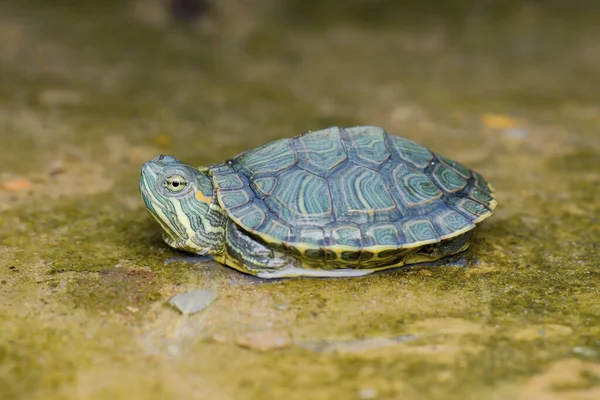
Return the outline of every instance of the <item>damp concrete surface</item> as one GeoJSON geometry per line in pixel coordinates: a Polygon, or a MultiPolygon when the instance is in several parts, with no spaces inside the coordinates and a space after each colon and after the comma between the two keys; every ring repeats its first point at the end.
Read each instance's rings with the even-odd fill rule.
{"type": "Polygon", "coordinates": [[[0,8],[0,399],[471,399],[588,400],[600,398],[600,56],[598,20],[586,10],[545,7],[541,2],[508,2],[504,9],[492,1],[466,7],[464,1],[436,2],[439,13],[383,1],[376,6],[355,0],[356,13],[339,2],[240,1],[206,4],[195,15],[179,18],[160,1],[51,2],[6,0],[0,8]],[[161,243],[160,229],[143,207],[138,189],[139,165],[161,153],[172,154],[192,165],[211,165],[266,142],[330,126],[376,125],[416,141],[483,174],[495,187],[499,204],[494,215],[477,228],[470,251],[444,263],[345,279],[298,279],[263,281],[206,260],[191,259],[161,243]],[[168,300],[185,293],[179,300],[181,311],[168,300]]]}

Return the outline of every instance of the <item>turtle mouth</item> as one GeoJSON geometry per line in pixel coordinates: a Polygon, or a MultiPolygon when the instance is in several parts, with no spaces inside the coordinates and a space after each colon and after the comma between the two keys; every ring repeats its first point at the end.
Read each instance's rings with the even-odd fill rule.
{"type": "Polygon", "coordinates": [[[153,160],[142,165],[141,170],[139,186],[142,199],[147,210],[162,228],[164,234],[174,242],[185,237],[178,224],[178,216],[176,212],[170,208],[170,200],[161,198],[160,194],[156,192],[156,183],[160,175],[161,167],[153,160]]]}
{"type": "Polygon", "coordinates": [[[170,214],[175,214],[170,210],[163,204],[155,198],[151,191],[150,187],[152,187],[154,182],[156,179],[156,171],[153,167],[156,165],[151,161],[144,164],[141,169],[139,188],[143,199],[146,204],[151,204],[154,208],[158,208],[164,212],[170,214]]]}
{"type": "Polygon", "coordinates": [[[151,203],[153,206],[158,207],[162,210],[166,212],[171,212],[159,202],[152,193],[150,188],[154,187],[157,177],[158,179],[159,168],[153,160],[143,164],[141,168],[140,177],[139,188],[143,198],[146,203],[151,203]]]}
{"type": "Polygon", "coordinates": [[[176,217],[176,214],[167,208],[162,204],[151,196],[149,192],[142,186],[140,186],[141,195],[147,210],[151,215],[158,223],[162,227],[163,233],[173,241],[177,240],[178,236],[174,228],[172,228],[168,220],[170,216],[176,217]],[[157,211],[158,208],[160,212],[157,211]],[[160,215],[162,212],[162,216],[160,215]]]}
{"type": "Polygon", "coordinates": [[[160,159],[156,158],[143,164],[142,165],[141,170],[141,174],[142,176],[147,175],[157,176],[161,169],[161,166],[157,164],[159,160],[160,159]]]}
{"type": "Polygon", "coordinates": [[[154,198],[146,188],[142,185],[140,185],[140,191],[145,202],[148,202],[152,204],[154,208],[159,208],[163,213],[167,213],[171,215],[176,216],[177,214],[166,207],[160,202],[154,198]]]}

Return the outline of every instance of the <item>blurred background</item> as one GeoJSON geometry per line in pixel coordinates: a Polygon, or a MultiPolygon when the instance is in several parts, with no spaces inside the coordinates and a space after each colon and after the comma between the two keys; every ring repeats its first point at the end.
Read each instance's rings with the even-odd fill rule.
{"type": "Polygon", "coordinates": [[[402,0],[4,0],[0,1],[0,399],[198,398],[377,399],[412,398],[449,399],[600,399],[600,290],[600,1],[588,0],[402,0]],[[213,263],[196,264],[170,260],[181,255],[162,244],[159,229],[144,209],[138,191],[139,165],[159,154],[171,154],[192,165],[211,165],[266,142],[332,126],[375,125],[416,141],[481,173],[495,187],[499,205],[494,216],[479,227],[471,250],[456,263],[443,268],[392,272],[354,280],[301,280],[262,284],[213,263]],[[219,292],[219,300],[198,317],[181,317],[163,303],[184,290],[207,287],[219,292]],[[277,328],[292,338],[281,351],[240,348],[238,335],[277,328]],[[406,345],[403,334],[419,339],[406,345]]]}
{"type": "Polygon", "coordinates": [[[58,164],[67,144],[77,145],[113,135],[131,143],[173,147],[180,157],[210,163],[264,141],[334,125],[375,124],[395,133],[422,137],[427,146],[434,137],[468,136],[458,147],[468,146],[480,137],[475,130],[484,114],[499,114],[512,116],[541,115],[552,120],[557,111],[584,115],[597,99],[600,58],[598,35],[600,4],[594,1],[485,0],[421,1],[351,0],[346,1],[246,0],[178,0],[62,1],[4,0],[1,6],[0,100],[5,111],[2,120],[3,148],[9,149],[4,166],[21,173],[33,165],[30,158],[24,164],[21,149],[28,148],[30,157],[58,164]],[[48,152],[32,150],[52,148],[57,159],[47,159],[48,152]]]}

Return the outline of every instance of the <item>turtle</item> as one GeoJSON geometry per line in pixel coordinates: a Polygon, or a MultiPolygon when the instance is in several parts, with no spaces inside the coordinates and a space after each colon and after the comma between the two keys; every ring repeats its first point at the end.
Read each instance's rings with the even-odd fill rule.
{"type": "Polygon", "coordinates": [[[497,204],[492,186],[478,173],[411,140],[391,134],[376,126],[361,126],[342,128],[336,126],[274,141],[244,152],[224,162],[206,167],[192,167],[169,155],[161,155],[145,163],[141,168],[140,189],[146,208],[162,228],[164,241],[172,248],[210,257],[220,263],[245,273],[264,278],[313,277],[352,277],[401,266],[435,261],[464,251],[469,247],[470,236],[475,225],[490,216],[497,204]]]}

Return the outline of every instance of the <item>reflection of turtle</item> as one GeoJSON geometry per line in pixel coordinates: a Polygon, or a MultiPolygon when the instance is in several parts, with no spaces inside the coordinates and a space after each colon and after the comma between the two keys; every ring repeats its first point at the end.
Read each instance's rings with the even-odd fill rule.
{"type": "Polygon", "coordinates": [[[275,141],[243,153],[224,163],[205,168],[191,168],[170,155],[157,157],[142,167],[140,186],[145,205],[163,228],[165,242],[174,248],[211,256],[217,261],[244,272],[266,278],[302,276],[357,276],[392,267],[435,260],[466,250],[470,234],[476,223],[488,217],[496,205],[491,186],[478,174],[409,140],[388,134],[378,127],[362,126],[344,129],[336,127],[308,133],[294,138],[275,141]]]}

